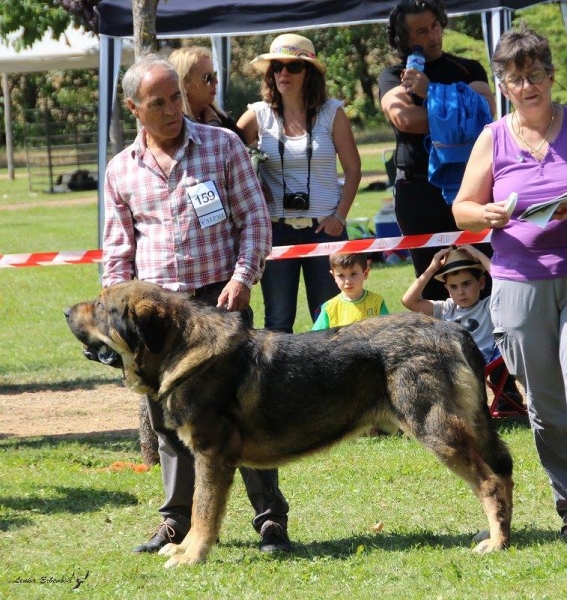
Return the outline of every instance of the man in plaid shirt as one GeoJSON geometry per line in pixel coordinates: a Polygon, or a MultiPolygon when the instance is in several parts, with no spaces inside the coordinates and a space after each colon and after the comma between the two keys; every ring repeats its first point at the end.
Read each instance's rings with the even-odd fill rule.
{"type": "MultiPolygon", "coordinates": [[[[105,182],[105,221],[103,241],[104,287],[135,278],[155,283],[167,289],[189,294],[222,309],[241,312],[246,323],[252,326],[252,314],[249,304],[251,286],[260,279],[271,244],[271,223],[262,192],[246,150],[236,134],[225,129],[196,124],[182,115],[182,91],[173,65],[155,56],[148,56],[131,66],[123,77],[122,86],[128,108],[140,121],[142,128],[133,144],[112,159],[107,168],[105,182]]],[[[189,529],[194,487],[194,466],[192,454],[172,430],[164,427],[162,410],[158,403],[148,402],[150,421],[158,437],[165,501],[160,510],[163,521],[149,541],[135,548],[134,552],[155,552],[168,543],[180,543],[189,529]]],[[[278,488],[278,471],[241,468],[241,472],[254,513],[253,526],[261,535],[260,550],[268,552],[292,550],[287,531],[288,504],[278,488]]]]}

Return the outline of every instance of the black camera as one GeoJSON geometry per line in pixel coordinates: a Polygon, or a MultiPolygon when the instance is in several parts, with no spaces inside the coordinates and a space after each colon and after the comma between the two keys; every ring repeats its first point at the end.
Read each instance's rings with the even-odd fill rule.
{"type": "Polygon", "coordinates": [[[306,193],[285,193],[283,200],[283,209],[304,210],[309,210],[309,195],[306,193]]]}

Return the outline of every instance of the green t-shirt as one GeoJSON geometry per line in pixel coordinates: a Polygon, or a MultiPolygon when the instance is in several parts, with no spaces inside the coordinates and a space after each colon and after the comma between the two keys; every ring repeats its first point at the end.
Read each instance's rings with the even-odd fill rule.
{"type": "Polygon", "coordinates": [[[364,290],[362,297],[356,301],[351,301],[341,294],[324,303],[320,309],[320,314],[313,326],[311,330],[323,330],[333,327],[346,325],[372,317],[389,314],[383,298],[378,294],[372,291],[364,290]]]}

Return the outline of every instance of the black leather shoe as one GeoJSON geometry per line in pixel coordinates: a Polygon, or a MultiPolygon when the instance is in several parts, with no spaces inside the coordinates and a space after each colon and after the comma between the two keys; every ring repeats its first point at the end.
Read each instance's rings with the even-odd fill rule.
{"type": "Polygon", "coordinates": [[[287,533],[283,526],[278,523],[271,521],[266,521],[263,525],[260,532],[261,538],[260,547],[260,551],[268,553],[283,552],[292,552],[292,546],[287,533]]]}
{"type": "Polygon", "coordinates": [[[133,550],[134,553],[141,553],[146,552],[151,553],[158,552],[161,548],[170,543],[179,544],[185,538],[186,534],[178,531],[164,521],[157,529],[152,537],[145,543],[135,547],[133,550]]]}

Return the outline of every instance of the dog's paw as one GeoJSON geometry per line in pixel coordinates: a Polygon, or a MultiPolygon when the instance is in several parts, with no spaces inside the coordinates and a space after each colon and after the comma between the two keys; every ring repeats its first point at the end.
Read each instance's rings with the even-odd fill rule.
{"type": "Polygon", "coordinates": [[[164,566],[166,569],[176,568],[182,565],[194,565],[205,562],[205,557],[199,558],[189,556],[186,554],[178,554],[170,557],[167,561],[164,566]]]}
{"type": "Polygon", "coordinates": [[[180,545],[169,543],[161,548],[158,553],[159,555],[168,556],[174,556],[179,554],[183,554],[184,550],[180,545]]]}
{"type": "Polygon", "coordinates": [[[488,530],[482,530],[474,536],[473,541],[474,544],[480,544],[480,543],[490,539],[490,531],[488,530]]]}
{"type": "Polygon", "coordinates": [[[498,543],[492,540],[490,536],[490,532],[487,530],[483,530],[478,533],[473,539],[473,543],[477,544],[473,551],[479,554],[484,554],[504,549],[504,545],[502,543],[498,543]]]}

